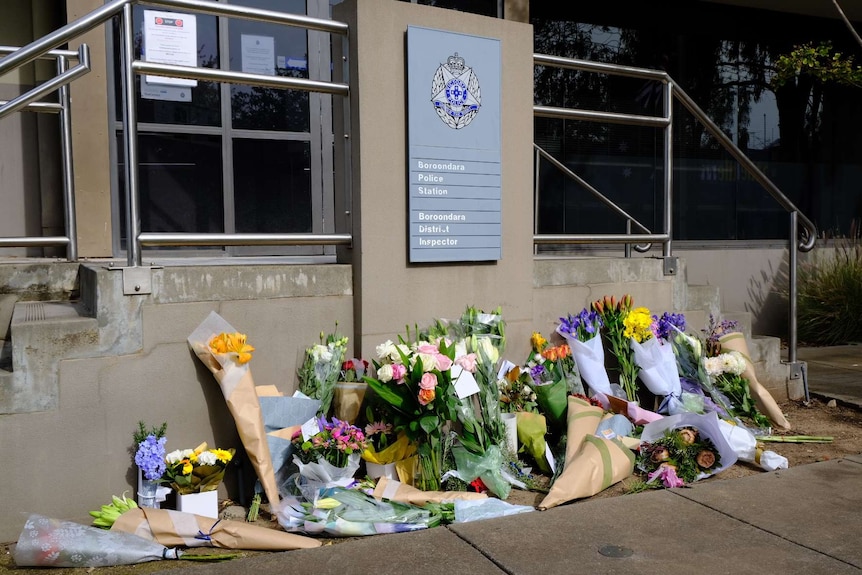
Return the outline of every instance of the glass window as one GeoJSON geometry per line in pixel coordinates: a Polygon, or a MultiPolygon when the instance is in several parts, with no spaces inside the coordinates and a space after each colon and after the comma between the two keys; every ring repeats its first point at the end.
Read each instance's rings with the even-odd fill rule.
{"type": "Polygon", "coordinates": [[[233,142],[234,162],[234,199],[236,218],[236,231],[240,233],[303,233],[312,231],[311,179],[310,146],[308,142],[296,141],[249,139],[234,138],[233,142]]]}
{"type": "MultiPolygon", "coordinates": [[[[198,81],[197,86],[183,89],[145,82],[144,76],[135,74],[138,121],[142,123],[206,126],[221,126],[219,83],[198,81]]],[[[216,17],[199,14],[195,14],[196,21],[198,56],[198,67],[219,68],[217,21],[216,17]]],[[[114,25],[115,56],[117,64],[115,78],[116,120],[122,122],[122,111],[124,107],[121,88],[122,74],[120,63],[120,37],[118,26],[114,25]]],[[[143,16],[145,7],[135,5],[134,9],[135,59],[145,59],[142,53],[144,40],[143,33],[143,16]]]]}
{"type": "MultiPolygon", "coordinates": [[[[178,232],[217,233],[224,232],[224,203],[222,197],[222,169],[221,136],[160,133],[141,133],[139,137],[139,183],[141,232],[178,232]]],[[[125,181],[123,151],[123,135],[118,132],[117,141],[119,156],[119,177],[120,189],[124,189],[125,181]]],[[[125,214],[125,196],[120,194],[121,214],[125,214]]],[[[126,237],[125,220],[121,218],[122,237],[126,237]]]]}
{"type": "MultiPolygon", "coordinates": [[[[683,11],[696,27],[681,26],[647,4],[622,0],[610,8],[600,3],[531,3],[535,52],[665,71],[788,198],[821,228],[847,235],[861,215],[856,188],[848,185],[862,161],[858,118],[862,117],[862,102],[858,90],[806,82],[775,89],[771,83],[773,61],[810,38],[832,38],[841,53],[851,53],[854,47],[840,21],[706,3],[671,2],[666,9],[683,11]]],[[[686,108],[676,102],[674,106],[674,239],[787,239],[788,215],[686,108]]],[[[536,119],[535,140],[614,201],[637,214],[647,208],[650,196],[661,192],[664,135],[661,129],[645,130],[599,123],[536,119]]],[[[538,67],[535,76],[536,104],[646,115],[661,113],[661,86],[657,83],[538,67]]],[[[549,185],[539,193],[553,203],[539,205],[541,233],[585,233],[601,220],[560,211],[555,206],[577,205],[585,195],[564,194],[550,187],[559,176],[545,175],[543,166],[541,174],[549,185]]],[[[637,218],[647,225],[660,221],[661,203],[655,203],[656,216],[637,218]]],[[[607,232],[617,232],[621,223],[616,218],[607,232]]]]}
{"type": "MultiPolygon", "coordinates": [[[[303,28],[279,25],[234,18],[229,21],[230,60],[230,70],[253,73],[298,78],[309,78],[308,32],[303,28]]],[[[232,120],[234,128],[241,129],[272,130],[304,132],[309,131],[309,92],[302,91],[235,85],[231,85],[232,120]]],[[[289,13],[306,14],[306,4],[305,0],[240,0],[233,3],[255,8],[273,10],[289,13]]]]}

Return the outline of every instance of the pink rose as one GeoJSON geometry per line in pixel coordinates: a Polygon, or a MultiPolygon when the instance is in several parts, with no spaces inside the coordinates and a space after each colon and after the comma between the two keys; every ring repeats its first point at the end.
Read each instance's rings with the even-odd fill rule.
{"type": "Polygon", "coordinates": [[[419,387],[424,390],[432,390],[436,388],[437,384],[437,379],[435,375],[431,373],[424,373],[419,383],[419,387]]]}
{"type": "Polygon", "coordinates": [[[450,369],[452,365],[452,361],[449,357],[444,354],[437,353],[435,357],[436,357],[437,367],[440,371],[446,371],[450,369]]]}
{"type": "Polygon", "coordinates": [[[477,364],[477,358],[475,353],[470,353],[456,358],[455,363],[468,372],[475,373],[476,368],[477,364]]]}
{"type": "Polygon", "coordinates": [[[424,354],[435,355],[439,353],[439,348],[435,345],[426,342],[422,344],[417,347],[417,353],[424,354]]]}

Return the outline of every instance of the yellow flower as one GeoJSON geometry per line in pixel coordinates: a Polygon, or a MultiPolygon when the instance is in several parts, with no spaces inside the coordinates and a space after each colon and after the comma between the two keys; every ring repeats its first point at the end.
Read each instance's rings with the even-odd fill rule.
{"type": "Polygon", "coordinates": [[[652,321],[649,310],[644,307],[637,307],[630,311],[626,316],[623,323],[625,328],[623,335],[627,338],[633,338],[639,343],[652,337],[651,325],[652,321]]]}
{"type": "Polygon", "coordinates": [[[237,332],[232,333],[222,333],[212,339],[210,343],[210,347],[214,354],[229,354],[233,356],[237,364],[242,365],[251,360],[253,351],[256,349],[246,343],[247,339],[247,335],[237,332]]]}
{"type": "Polygon", "coordinates": [[[182,474],[185,475],[189,475],[191,474],[193,470],[193,466],[191,462],[187,459],[183,461],[182,474]]]}
{"type": "Polygon", "coordinates": [[[321,498],[314,502],[314,507],[320,509],[332,509],[337,507],[341,505],[341,502],[334,498],[329,497],[325,498],[321,498]]]}
{"type": "Polygon", "coordinates": [[[227,450],[221,449],[213,449],[212,452],[221,463],[226,464],[230,462],[233,456],[233,453],[227,450]]]}
{"type": "Polygon", "coordinates": [[[533,332],[531,338],[531,344],[534,351],[539,352],[545,349],[548,342],[539,332],[533,332]]]}

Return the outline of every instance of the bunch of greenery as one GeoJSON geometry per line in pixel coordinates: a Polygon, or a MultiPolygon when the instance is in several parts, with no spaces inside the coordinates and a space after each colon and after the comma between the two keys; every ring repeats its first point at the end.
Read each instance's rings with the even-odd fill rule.
{"type": "Polygon", "coordinates": [[[862,316],[862,244],[849,242],[836,246],[834,258],[811,264],[804,264],[799,267],[797,293],[797,327],[799,340],[808,344],[821,345],[834,345],[862,341],[862,324],[859,320],[862,316]]]}

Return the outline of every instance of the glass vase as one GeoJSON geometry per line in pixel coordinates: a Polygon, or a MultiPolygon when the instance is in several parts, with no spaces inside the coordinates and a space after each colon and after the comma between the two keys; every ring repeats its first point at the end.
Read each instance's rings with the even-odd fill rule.
{"type": "Polygon", "coordinates": [[[426,436],[420,440],[418,445],[413,477],[413,486],[423,491],[441,491],[442,462],[443,457],[442,448],[442,441],[440,437],[434,434],[426,436]]]}
{"type": "Polygon", "coordinates": [[[143,508],[158,508],[159,506],[156,500],[159,484],[159,480],[150,480],[143,478],[139,484],[138,499],[138,505],[143,508]]]}

